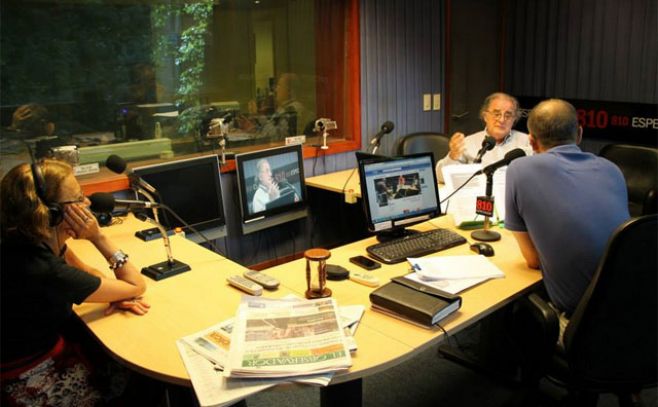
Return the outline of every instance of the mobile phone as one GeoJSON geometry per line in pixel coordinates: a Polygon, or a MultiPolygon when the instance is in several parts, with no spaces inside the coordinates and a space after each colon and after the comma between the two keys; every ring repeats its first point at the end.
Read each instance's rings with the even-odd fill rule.
{"type": "Polygon", "coordinates": [[[350,257],[349,261],[367,270],[373,270],[381,267],[381,264],[365,256],[359,255],[361,256],[350,257]]]}

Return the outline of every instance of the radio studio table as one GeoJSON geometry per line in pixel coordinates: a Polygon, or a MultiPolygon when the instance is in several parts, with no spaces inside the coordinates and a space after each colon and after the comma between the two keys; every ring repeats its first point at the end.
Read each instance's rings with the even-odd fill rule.
{"type": "MultiPolygon", "coordinates": [[[[118,312],[106,317],[103,313],[108,304],[84,304],[74,307],[76,313],[115,359],[138,372],[169,383],[191,386],[191,382],[176,347],[175,340],[234,316],[242,293],[228,284],[225,278],[233,274],[241,274],[246,268],[179,236],[172,236],[171,241],[174,258],[190,265],[192,270],[161,281],[149,280],[145,299],[152,305],[148,315],[139,316],[126,312],[118,312]]],[[[330,404],[334,396],[344,396],[346,385],[353,398],[351,402],[358,405],[360,401],[361,379],[403,362],[445,339],[440,328],[425,329],[371,310],[368,297],[373,288],[346,280],[327,283],[339,305],[365,304],[366,310],[355,336],[359,350],[353,355],[353,365],[348,371],[336,375],[328,388],[323,389],[323,403],[330,404]]],[[[441,322],[449,334],[455,334],[528,291],[542,279],[540,273],[527,267],[511,234],[501,229],[502,241],[492,243],[497,255],[490,259],[506,274],[506,278],[486,282],[461,293],[463,304],[460,310],[441,322]]],[[[139,268],[166,260],[165,250],[161,239],[144,242],[133,236],[135,231],[151,227],[129,215],[121,224],[108,227],[106,231],[139,268]]],[[[264,291],[265,297],[278,298],[293,294],[303,297],[306,287],[304,258],[264,270],[282,282],[277,291],[264,291]]],[[[376,242],[374,237],[333,249],[328,264],[340,264],[351,271],[357,267],[347,261],[349,257],[365,253],[365,247],[376,242]]],[[[69,241],[69,247],[85,261],[110,274],[105,260],[87,241],[69,241]]],[[[408,266],[405,262],[394,265],[384,265],[373,272],[385,284],[390,278],[408,273],[408,266]]],[[[453,227],[451,217],[445,216],[417,226],[419,230],[436,227],[453,227]]],[[[472,254],[466,244],[441,252],[437,255],[457,255],[472,254]]]]}

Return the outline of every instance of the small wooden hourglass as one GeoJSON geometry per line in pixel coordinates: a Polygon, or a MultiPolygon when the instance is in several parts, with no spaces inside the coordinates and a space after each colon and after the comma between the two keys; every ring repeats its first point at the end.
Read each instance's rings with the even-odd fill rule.
{"type": "Polygon", "coordinates": [[[307,299],[323,298],[331,296],[332,293],[330,289],[326,287],[327,276],[326,267],[326,261],[331,255],[329,250],[318,248],[309,249],[304,252],[304,256],[306,259],[306,274],[307,288],[305,295],[307,299]],[[315,270],[312,270],[311,262],[317,262],[317,266],[315,270]]]}

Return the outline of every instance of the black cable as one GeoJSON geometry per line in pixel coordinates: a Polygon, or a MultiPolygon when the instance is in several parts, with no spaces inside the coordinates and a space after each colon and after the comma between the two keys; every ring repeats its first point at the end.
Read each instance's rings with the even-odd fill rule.
{"type": "Polygon", "coordinates": [[[440,328],[446,337],[446,341],[449,343],[447,344],[452,346],[459,350],[460,352],[464,353],[464,350],[461,345],[457,339],[455,335],[451,335],[447,332],[443,326],[437,323],[436,325],[440,328]],[[454,343],[451,345],[450,342],[451,338],[452,339],[454,343]]]}
{"type": "Polygon", "coordinates": [[[160,202],[160,207],[164,209],[170,213],[180,222],[186,227],[190,229],[194,233],[198,234],[216,253],[221,253],[218,247],[213,243],[202,233],[192,226],[186,222],[177,214],[170,208],[166,205],[160,202]]]}
{"type": "Polygon", "coordinates": [[[461,189],[471,181],[475,176],[479,175],[477,172],[472,175],[463,183],[450,194],[439,203],[442,204],[450,198],[461,189]]]}
{"type": "Polygon", "coordinates": [[[316,167],[319,156],[319,154],[321,150],[320,146],[316,146],[316,151],[313,164],[312,171],[312,176],[315,176],[316,167]]]}

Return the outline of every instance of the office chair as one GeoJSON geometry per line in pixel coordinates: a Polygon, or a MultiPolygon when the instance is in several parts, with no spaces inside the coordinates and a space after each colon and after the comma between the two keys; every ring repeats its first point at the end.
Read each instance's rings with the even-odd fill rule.
{"type": "Polygon", "coordinates": [[[628,190],[629,208],[631,216],[637,216],[658,213],[658,149],[640,146],[617,144],[610,144],[603,147],[599,155],[615,163],[621,170],[625,178],[628,190]]]}
{"type": "Polygon", "coordinates": [[[432,152],[434,157],[435,163],[444,157],[449,152],[449,137],[441,133],[427,132],[418,132],[409,134],[403,137],[398,141],[396,151],[397,155],[402,155],[426,152],[432,152]]]}
{"type": "Polygon", "coordinates": [[[596,405],[599,393],[616,393],[619,399],[620,406],[631,405],[630,395],[645,387],[653,387],[657,385],[658,343],[657,329],[658,321],[658,269],[656,249],[658,242],[658,215],[654,214],[631,219],[620,226],[612,235],[591,282],[570,319],[564,335],[564,347],[556,346],[558,331],[558,321],[556,313],[538,294],[532,294],[521,302],[516,314],[530,315],[519,311],[525,307],[540,326],[539,336],[545,335],[541,344],[544,354],[529,360],[544,371],[547,378],[566,387],[579,406],[596,405]]]}

